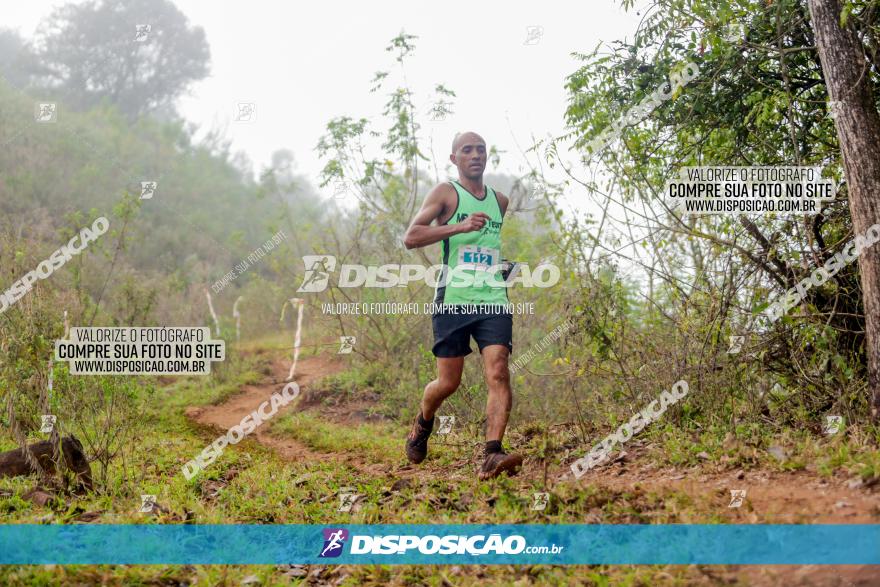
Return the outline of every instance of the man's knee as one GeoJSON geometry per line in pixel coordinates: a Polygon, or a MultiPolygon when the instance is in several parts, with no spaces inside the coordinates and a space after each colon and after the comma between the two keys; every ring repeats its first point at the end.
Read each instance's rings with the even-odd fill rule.
{"type": "Polygon", "coordinates": [[[461,375],[457,376],[447,376],[438,378],[436,385],[439,392],[445,395],[449,395],[455,392],[459,386],[461,381],[461,375]]]}
{"type": "Polygon", "coordinates": [[[494,361],[487,366],[486,372],[488,383],[490,387],[503,386],[509,385],[510,378],[508,366],[506,361],[500,360],[498,361],[494,361]]]}

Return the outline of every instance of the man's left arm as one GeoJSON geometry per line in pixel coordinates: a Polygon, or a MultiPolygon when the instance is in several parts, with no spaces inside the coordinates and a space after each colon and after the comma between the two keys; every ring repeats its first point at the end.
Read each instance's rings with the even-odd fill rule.
{"type": "Polygon", "coordinates": [[[496,191],[496,194],[498,198],[500,209],[501,209],[502,217],[504,217],[509,204],[509,198],[500,192],[496,191]]]}

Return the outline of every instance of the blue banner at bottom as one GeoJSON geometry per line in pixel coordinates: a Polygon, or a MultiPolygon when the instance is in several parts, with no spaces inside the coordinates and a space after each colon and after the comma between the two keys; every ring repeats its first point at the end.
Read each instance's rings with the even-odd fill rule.
{"type": "Polygon", "coordinates": [[[0,564],[567,564],[880,564],[880,525],[508,525],[0,525],[0,564]]]}

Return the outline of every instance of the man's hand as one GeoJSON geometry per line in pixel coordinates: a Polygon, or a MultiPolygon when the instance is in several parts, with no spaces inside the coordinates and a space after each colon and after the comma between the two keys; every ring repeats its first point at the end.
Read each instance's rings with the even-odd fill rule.
{"type": "Polygon", "coordinates": [[[468,216],[464,221],[457,225],[461,227],[460,230],[463,233],[478,231],[482,229],[490,218],[486,213],[478,212],[468,216]]]}

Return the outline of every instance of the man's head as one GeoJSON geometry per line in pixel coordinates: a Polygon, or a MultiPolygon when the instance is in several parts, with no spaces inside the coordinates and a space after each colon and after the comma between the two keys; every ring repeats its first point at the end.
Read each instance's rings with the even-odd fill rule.
{"type": "Polygon", "coordinates": [[[486,143],[482,137],[476,133],[470,131],[456,134],[452,146],[450,160],[458,169],[460,177],[476,180],[481,178],[486,167],[487,155],[486,143]]]}

